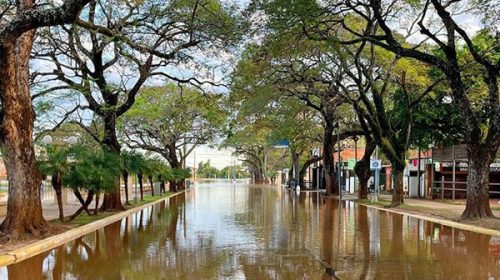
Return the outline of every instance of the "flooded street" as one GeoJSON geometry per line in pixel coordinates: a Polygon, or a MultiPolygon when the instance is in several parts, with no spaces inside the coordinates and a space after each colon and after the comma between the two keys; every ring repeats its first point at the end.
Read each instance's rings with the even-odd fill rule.
{"type": "Polygon", "coordinates": [[[335,275],[342,279],[500,279],[500,238],[465,231],[360,206],[353,203],[321,198],[321,194],[314,192],[302,192],[299,196],[279,188],[224,184],[199,184],[192,190],[139,212],[121,221],[48,252],[14,265],[0,268],[0,279],[335,279],[335,275]]]}

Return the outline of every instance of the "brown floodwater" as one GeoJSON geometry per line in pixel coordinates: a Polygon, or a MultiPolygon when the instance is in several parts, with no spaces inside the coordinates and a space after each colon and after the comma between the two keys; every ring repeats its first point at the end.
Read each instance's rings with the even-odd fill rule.
{"type": "Polygon", "coordinates": [[[199,185],[192,190],[143,210],[122,220],[55,249],[16,264],[0,268],[0,279],[260,279],[370,279],[500,279],[500,238],[470,232],[360,206],[350,202],[325,199],[317,192],[303,192],[298,195],[279,188],[224,184],[199,185]]]}

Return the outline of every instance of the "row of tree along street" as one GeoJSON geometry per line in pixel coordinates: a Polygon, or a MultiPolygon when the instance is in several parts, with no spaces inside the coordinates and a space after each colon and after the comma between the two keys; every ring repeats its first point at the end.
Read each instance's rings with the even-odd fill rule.
{"type": "Polygon", "coordinates": [[[366,198],[368,180],[370,176],[369,160],[377,145],[391,165],[394,181],[391,206],[403,204],[403,175],[406,153],[411,148],[464,142],[467,146],[469,165],[467,181],[467,204],[462,218],[492,217],[488,193],[489,167],[495,159],[500,143],[500,112],[498,84],[500,67],[499,6],[492,1],[383,1],[379,0],[353,1],[254,1],[249,11],[255,18],[264,19],[253,23],[259,40],[247,45],[233,75],[231,99],[239,109],[236,132],[227,140],[227,144],[236,148],[252,168],[257,181],[262,181],[267,159],[277,151],[271,147],[281,139],[288,139],[289,148],[283,156],[291,159],[293,177],[303,181],[303,171],[314,161],[323,160],[327,195],[338,195],[338,183],[334,171],[334,154],[337,141],[362,135],[366,152],[354,168],[359,180],[359,198],[366,198]],[[477,17],[479,30],[471,33],[456,16],[463,13],[477,17]],[[323,156],[313,155],[308,151],[322,145],[323,156]]]}
{"type": "MultiPolygon", "coordinates": [[[[227,6],[216,0],[161,1],[65,0],[59,2],[26,0],[0,2],[0,64],[1,140],[2,152],[8,173],[9,187],[7,214],[1,226],[2,233],[10,240],[25,234],[38,236],[52,233],[52,226],[43,218],[40,191],[42,174],[37,166],[37,155],[34,144],[47,134],[58,133],[62,128],[71,131],[62,138],[78,135],[78,144],[87,153],[61,147],[47,153],[48,159],[42,166],[49,173],[60,173],[60,178],[53,176],[56,188],[62,184],[72,188],[76,193],[83,188],[94,194],[105,193],[100,211],[123,210],[120,192],[120,177],[139,172],[135,155],[125,156],[124,151],[140,148],[158,154],[169,167],[153,174],[142,172],[143,176],[153,176],[170,181],[171,189],[182,187],[182,177],[169,174],[185,168],[185,159],[193,147],[214,137],[220,130],[218,123],[226,121],[223,106],[211,89],[219,86],[214,76],[220,70],[221,57],[231,57],[229,52],[244,30],[235,7],[227,6]],[[51,157],[61,157],[61,165],[50,166],[56,159],[51,157]]],[[[88,210],[84,200],[82,212],[88,210]]]]}
{"type": "Polygon", "coordinates": [[[215,167],[211,165],[210,160],[205,161],[207,162],[200,162],[196,170],[196,178],[204,178],[208,179],[211,178],[218,179],[216,178],[227,179],[237,179],[250,178],[246,168],[241,165],[237,165],[227,166],[219,170],[215,167]]]}
{"type": "MultiPolygon", "coordinates": [[[[217,0],[124,1],[120,0],[64,0],[57,4],[26,0],[0,2],[0,91],[1,113],[0,142],[9,180],[7,215],[0,228],[6,237],[14,239],[24,234],[43,235],[51,233],[51,226],[43,217],[40,197],[41,169],[55,176],[56,189],[62,184],[78,191],[84,188],[95,195],[105,192],[100,211],[123,210],[119,179],[140,171],[129,166],[138,154],[126,156],[129,150],[139,149],[158,155],[171,172],[185,168],[186,158],[196,146],[226,135],[224,146],[234,148],[259,183],[275,169],[269,168],[289,161],[300,181],[309,165],[322,159],[325,168],[327,195],[338,195],[333,156],[337,142],[354,137],[362,137],[366,152],[355,168],[360,184],[360,198],[366,197],[369,158],[377,145],[392,165],[394,176],[393,207],[403,203],[403,172],[407,149],[460,142],[467,144],[469,164],[465,218],[492,216],[488,198],[488,174],[500,144],[500,110],[498,86],[500,67],[499,8],[493,0],[463,1],[424,0],[420,1],[342,0],[321,1],[253,0],[242,13],[241,7],[217,0]],[[48,148],[38,169],[35,144],[47,134],[56,134],[66,131],[62,138],[78,135],[78,147],[48,148]],[[457,16],[465,13],[479,19],[476,32],[465,29],[457,16]],[[226,92],[218,80],[232,70],[229,94],[216,94],[211,92],[226,92]],[[289,148],[286,152],[270,148],[281,139],[287,139],[289,148]],[[311,155],[310,149],[322,145],[323,155],[311,155]],[[103,173],[95,178],[88,171],[97,168],[103,173]],[[237,58],[235,69],[229,69],[237,58]],[[120,162],[109,167],[107,162],[120,162]]],[[[170,176],[165,166],[153,175],[160,181],[170,180],[173,189],[183,185],[181,177],[170,176]]],[[[80,211],[88,211],[85,200],[80,211]]]]}

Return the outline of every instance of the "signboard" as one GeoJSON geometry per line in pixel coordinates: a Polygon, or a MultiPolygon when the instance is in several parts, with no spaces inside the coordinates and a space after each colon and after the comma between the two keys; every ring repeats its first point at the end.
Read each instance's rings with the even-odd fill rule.
{"type": "Polygon", "coordinates": [[[289,147],[289,141],[285,139],[277,141],[273,144],[273,148],[281,149],[285,149],[289,147]]]}
{"type": "Polygon", "coordinates": [[[349,159],[347,163],[347,169],[350,170],[354,170],[355,164],[356,164],[356,160],[352,159],[349,159]]]}
{"type": "Polygon", "coordinates": [[[382,166],[381,161],[382,160],[370,160],[370,169],[373,170],[380,170],[382,166]]]}

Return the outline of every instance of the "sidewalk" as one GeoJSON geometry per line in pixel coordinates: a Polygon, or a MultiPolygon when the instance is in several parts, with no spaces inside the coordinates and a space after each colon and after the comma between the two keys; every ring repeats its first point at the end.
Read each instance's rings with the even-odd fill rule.
{"type": "MultiPolygon", "coordinates": [[[[56,199],[54,189],[49,189],[42,191],[42,206],[44,218],[47,220],[54,220],[59,218],[59,211],[56,199]]],[[[72,192],[68,189],[63,189],[63,210],[66,217],[71,215],[79,209],[81,205],[72,192]]],[[[6,214],[7,202],[7,195],[5,195],[0,197],[0,224],[4,219],[6,214]]],[[[95,209],[95,198],[89,206],[89,209],[95,209]]],[[[130,194],[129,199],[133,201],[134,195],[132,192],[129,192],[130,194]]],[[[100,206],[103,201],[104,195],[100,195],[100,206]]],[[[124,194],[122,190],[122,201],[124,204],[125,198],[124,194]]],[[[150,190],[146,190],[144,194],[150,194],[150,190]]],[[[84,198],[86,197],[84,194],[84,198]]]]}
{"type": "MultiPolygon", "coordinates": [[[[471,225],[476,227],[490,229],[500,231],[500,204],[498,199],[491,199],[490,204],[495,218],[488,218],[473,220],[462,220],[461,215],[465,209],[465,200],[441,200],[419,199],[405,199],[404,204],[398,207],[392,208],[387,208],[394,212],[405,214],[412,214],[439,220],[457,222],[461,224],[471,225]]],[[[359,203],[384,209],[384,206],[389,205],[391,200],[391,195],[379,195],[379,199],[378,202],[372,203],[370,199],[363,201],[359,201],[359,203]]],[[[358,196],[349,194],[350,195],[344,195],[343,199],[352,200],[356,200],[358,196]]]]}

